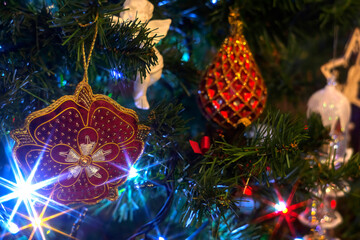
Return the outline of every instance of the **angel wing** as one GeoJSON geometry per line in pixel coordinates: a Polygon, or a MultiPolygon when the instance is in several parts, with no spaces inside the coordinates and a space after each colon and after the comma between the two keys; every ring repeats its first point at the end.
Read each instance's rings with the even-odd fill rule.
{"type": "Polygon", "coordinates": [[[126,0],[123,6],[125,10],[126,9],[129,9],[120,13],[120,17],[124,20],[127,21],[125,20],[135,21],[133,20],[138,19],[143,23],[148,21],[152,18],[153,14],[154,7],[153,4],[146,0],[126,0]]]}
{"type": "Polygon", "coordinates": [[[149,28],[152,30],[150,34],[149,33],[149,37],[152,37],[156,35],[156,36],[154,39],[154,43],[157,43],[166,36],[171,24],[171,19],[166,19],[162,20],[152,20],[148,23],[147,28],[149,28]]]}
{"type": "Polygon", "coordinates": [[[111,16],[112,20],[112,25],[117,24],[117,23],[122,24],[124,21],[122,18],[114,15],[115,16],[111,16]]]}
{"type": "Polygon", "coordinates": [[[313,94],[310,98],[308,102],[308,106],[307,115],[309,117],[311,112],[316,112],[320,114],[322,119],[323,125],[331,127],[331,132],[333,132],[335,127],[336,121],[338,119],[340,119],[340,123],[345,129],[350,121],[351,111],[351,107],[350,103],[346,97],[332,85],[328,85],[324,87],[326,88],[321,89],[313,94]]]}

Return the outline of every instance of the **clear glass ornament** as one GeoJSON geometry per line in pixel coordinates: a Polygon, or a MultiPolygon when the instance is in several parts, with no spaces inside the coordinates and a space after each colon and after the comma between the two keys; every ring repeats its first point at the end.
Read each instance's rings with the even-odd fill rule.
{"type": "Polygon", "coordinates": [[[334,238],[330,236],[329,232],[323,229],[319,226],[314,229],[311,230],[313,231],[309,234],[303,237],[303,240],[341,240],[338,238],[334,238]]]}
{"type": "Polygon", "coordinates": [[[349,184],[343,182],[341,187],[331,184],[327,185],[324,189],[319,186],[311,192],[316,196],[314,198],[309,200],[306,208],[303,212],[299,214],[298,218],[301,223],[312,228],[312,232],[304,237],[304,239],[313,240],[336,240],[339,238],[333,238],[331,233],[333,229],[340,225],[342,222],[342,217],[339,212],[336,211],[336,198],[342,196],[350,190],[349,184]]]}
{"type": "Polygon", "coordinates": [[[319,225],[321,219],[323,215],[322,212],[322,206],[320,200],[316,198],[312,199],[309,199],[308,202],[306,209],[301,213],[299,214],[298,218],[300,222],[304,225],[314,228],[319,225]]]}
{"type": "Polygon", "coordinates": [[[324,229],[333,229],[342,223],[342,218],[339,212],[335,211],[336,205],[336,197],[332,196],[333,195],[324,194],[323,200],[322,215],[322,216],[320,220],[320,226],[324,229]]]}
{"type": "Polygon", "coordinates": [[[308,117],[311,113],[319,113],[321,116],[322,122],[325,127],[330,127],[330,133],[332,140],[329,145],[328,154],[330,151],[335,155],[335,159],[344,158],[346,153],[347,145],[348,125],[350,121],[351,109],[350,103],[346,97],[338,90],[335,88],[336,84],[335,79],[329,79],[327,84],[325,88],[321,89],[313,94],[310,98],[308,102],[308,108],[307,113],[308,117]]]}

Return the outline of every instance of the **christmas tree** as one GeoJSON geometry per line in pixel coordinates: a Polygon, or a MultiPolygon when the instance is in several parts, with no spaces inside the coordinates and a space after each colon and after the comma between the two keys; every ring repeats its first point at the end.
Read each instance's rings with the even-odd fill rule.
{"type": "Polygon", "coordinates": [[[156,240],[205,239],[360,239],[360,185],[359,130],[360,32],[360,2],[356,0],[341,1],[303,0],[296,1],[230,0],[93,0],[9,0],[0,2],[0,219],[1,239],[150,239],[156,240]]]}

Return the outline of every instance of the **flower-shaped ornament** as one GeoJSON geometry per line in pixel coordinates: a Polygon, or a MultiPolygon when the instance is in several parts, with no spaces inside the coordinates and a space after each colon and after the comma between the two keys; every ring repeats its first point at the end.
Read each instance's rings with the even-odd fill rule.
{"type": "Polygon", "coordinates": [[[39,163],[34,177],[35,181],[44,181],[48,179],[57,178],[56,182],[41,189],[41,193],[47,196],[51,196],[54,200],[64,204],[80,202],[94,204],[105,198],[115,200],[118,195],[117,187],[125,182],[130,168],[141,155],[144,145],[143,139],[148,131],[148,127],[138,124],[138,117],[134,111],[122,107],[109,97],[102,95],[93,95],[90,87],[87,83],[83,82],[78,85],[74,95],[62,97],[48,107],[31,114],[26,118],[25,126],[12,132],[12,137],[17,141],[13,151],[14,157],[18,160],[25,171],[30,172],[39,163]]]}

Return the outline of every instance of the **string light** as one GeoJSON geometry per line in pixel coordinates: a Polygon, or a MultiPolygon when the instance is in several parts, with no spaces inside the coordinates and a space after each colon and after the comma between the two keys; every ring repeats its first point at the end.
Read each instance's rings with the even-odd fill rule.
{"type": "Polygon", "coordinates": [[[13,234],[30,226],[34,226],[34,229],[41,235],[41,239],[45,239],[44,233],[41,227],[42,225],[41,218],[35,209],[35,204],[38,202],[46,206],[50,205],[54,209],[62,211],[67,208],[70,212],[70,208],[66,207],[39,193],[37,191],[58,181],[58,177],[45,180],[40,182],[34,183],[33,182],[34,177],[40,163],[41,153],[34,167],[27,178],[23,174],[16,160],[11,157],[11,151],[13,144],[12,145],[7,137],[7,146],[3,147],[6,151],[6,155],[10,161],[9,161],[15,180],[14,182],[0,176],[0,186],[11,191],[7,194],[0,197],[0,204],[12,200],[16,200],[15,204],[11,210],[11,213],[7,220],[7,229],[9,233],[13,234]],[[19,228],[13,221],[15,214],[20,214],[18,211],[21,205],[24,205],[26,210],[28,220],[33,223],[19,228]]]}
{"type": "Polygon", "coordinates": [[[132,166],[129,171],[128,179],[131,179],[136,177],[140,174],[138,174],[138,170],[133,166],[132,166]]]}
{"type": "Polygon", "coordinates": [[[255,220],[256,224],[261,222],[272,218],[279,217],[275,226],[272,236],[275,236],[282,223],[285,219],[286,222],[289,227],[289,229],[293,236],[296,236],[294,226],[293,226],[291,218],[297,218],[298,214],[293,211],[299,208],[305,206],[306,202],[306,201],[294,204],[291,204],[298,185],[298,184],[299,183],[295,184],[291,191],[287,200],[288,201],[284,201],[283,198],[277,188],[275,186],[274,188],[279,201],[278,203],[274,203],[269,201],[265,199],[261,199],[261,201],[268,205],[272,206],[275,210],[275,212],[272,212],[260,217],[256,219],[255,220]]]}
{"type": "Polygon", "coordinates": [[[276,211],[280,212],[280,211],[284,213],[285,215],[288,211],[288,210],[285,203],[282,201],[278,203],[275,205],[275,207],[276,211]]]}
{"type": "Polygon", "coordinates": [[[162,1],[158,3],[158,6],[162,6],[167,4],[170,2],[168,1],[164,0],[166,1],[162,1]]]}
{"type": "Polygon", "coordinates": [[[112,77],[118,79],[124,78],[123,77],[123,73],[122,73],[115,69],[112,69],[111,72],[110,71],[112,77]]]}
{"type": "Polygon", "coordinates": [[[188,62],[190,58],[190,56],[188,52],[185,52],[183,55],[181,60],[185,62],[188,62]]]}
{"type": "Polygon", "coordinates": [[[0,197],[0,204],[11,200],[16,199],[16,203],[11,213],[9,218],[9,222],[11,222],[18,209],[23,202],[26,208],[29,215],[34,218],[36,214],[34,209],[34,205],[36,201],[43,203],[47,201],[47,197],[43,196],[36,191],[51,184],[56,182],[58,178],[54,178],[33,184],[32,183],[34,176],[40,162],[39,160],[38,160],[30,174],[28,178],[25,178],[20,169],[18,164],[15,160],[11,160],[10,165],[12,170],[15,178],[15,183],[7,179],[0,177],[0,186],[5,187],[12,192],[0,197]]]}
{"type": "MultiPolygon", "coordinates": [[[[45,213],[51,201],[52,200],[48,199],[40,213],[40,214],[35,213],[35,217],[30,217],[18,212],[16,214],[25,219],[31,222],[31,223],[24,226],[20,228],[18,228],[18,231],[27,229],[32,227],[33,229],[29,237],[28,236],[28,240],[32,240],[37,232],[40,233],[41,237],[42,240],[46,240],[45,234],[44,233],[43,228],[47,228],[48,229],[47,234],[48,234],[50,230],[72,239],[76,239],[76,238],[54,227],[50,226],[47,222],[52,219],[56,218],[62,215],[75,211],[74,209],[68,208],[68,209],[49,216],[45,217],[45,213]]],[[[6,236],[8,235],[8,233],[0,236],[1,239],[6,236]]],[[[35,239],[39,239],[38,237],[35,239]]]]}
{"type": "Polygon", "coordinates": [[[8,224],[7,222],[7,227],[8,231],[12,234],[15,234],[19,232],[19,228],[15,223],[11,222],[9,222],[8,224]]]}
{"type": "Polygon", "coordinates": [[[7,230],[12,234],[16,234],[19,230],[18,226],[13,222],[9,221],[9,215],[6,210],[3,204],[0,203],[0,220],[1,226],[5,231],[7,230]]]}

